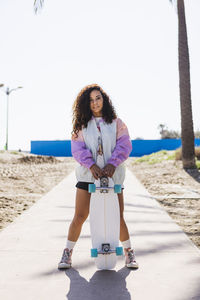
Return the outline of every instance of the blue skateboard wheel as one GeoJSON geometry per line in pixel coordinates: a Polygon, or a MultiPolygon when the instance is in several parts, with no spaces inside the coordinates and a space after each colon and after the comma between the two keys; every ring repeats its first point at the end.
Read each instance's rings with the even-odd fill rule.
{"type": "Polygon", "coordinates": [[[114,193],[121,193],[121,185],[116,184],[115,186],[114,184],[114,193]]]}
{"type": "Polygon", "coordinates": [[[98,256],[98,252],[97,248],[93,248],[92,250],[91,248],[91,257],[97,257],[98,256]]]}
{"type": "Polygon", "coordinates": [[[116,247],[116,255],[118,256],[123,255],[123,248],[121,247],[116,247]]]}
{"type": "Polygon", "coordinates": [[[94,184],[89,184],[88,192],[91,193],[95,193],[96,189],[96,185],[94,184]]]}

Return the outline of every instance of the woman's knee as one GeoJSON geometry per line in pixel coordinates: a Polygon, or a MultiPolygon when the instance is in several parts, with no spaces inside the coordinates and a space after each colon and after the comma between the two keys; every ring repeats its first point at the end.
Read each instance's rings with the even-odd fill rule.
{"type": "Polygon", "coordinates": [[[120,214],[120,225],[123,225],[125,222],[123,214],[124,213],[120,214]]]}
{"type": "Polygon", "coordinates": [[[84,223],[88,216],[88,214],[76,214],[74,217],[72,222],[77,225],[82,225],[84,223]]]}

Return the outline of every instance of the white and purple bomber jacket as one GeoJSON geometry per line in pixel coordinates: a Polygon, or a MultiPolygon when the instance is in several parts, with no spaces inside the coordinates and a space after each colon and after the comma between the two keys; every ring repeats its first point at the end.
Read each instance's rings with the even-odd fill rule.
{"type": "Polygon", "coordinates": [[[99,123],[100,131],[98,129],[94,117],[88,122],[87,128],[83,128],[78,132],[78,136],[74,135],[72,137],[71,146],[72,154],[75,159],[80,165],[76,168],[76,177],[78,181],[89,182],[94,182],[95,180],[89,168],[96,162],[97,158],[98,141],[98,137],[101,136],[103,147],[103,152],[105,165],[110,164],[114,165],[116,168],[115,172],[113,176],[113,180],[115,184],[123,184],[125,177],[125,168],[123,162],[128,158],[130,153],[132,149],[132,145],[128,131],[126,125],[118,118],[114,120],[111,124],[107,124],[102,118],[99,123]]]}

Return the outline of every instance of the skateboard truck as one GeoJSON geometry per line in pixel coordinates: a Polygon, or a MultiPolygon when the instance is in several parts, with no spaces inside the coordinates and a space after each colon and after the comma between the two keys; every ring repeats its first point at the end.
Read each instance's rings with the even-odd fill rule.
{"type": "Polygon", "coordinates": [[[108,177],[101,177],[100,180],[100,189],[101,187],[100,192],[101,193],[108,193],[109,180],[108,177]]]}
{"type": "Polygon", "coordinates": [[[100,254],[107,255],[112,253],[116,253],[117,256],[123,255],[123,248],[121,247],[116,247],[115,249],[111,249],[109,243],[105,243],[101,245],[103,246],[102,247],[100,251],[99,252],[96,248],[92,249],[91,250],[91,257],[97,257],[99,253],[100,254]]]}
{"type": "Polygon", "coordinates": [[[110,248],[110,244],[109,243],[107,244],[102,244],[102,251],[107,253],[108,251],[109,253],[110,248]]]}
{"type": "Polygon", "coordinates": [[[115,194],[116,193],[121,193],[121,185],[117,184],[114,185],[114,187],[109,187],[109,178],[104,176],[100,178],[100,187],[97,187],[96,184],[89,184],[89,185],[88,189],[89,193],[94,193],[97,191],[95,190],[100,190],[100,193],[108,193],[110,189],[111,191],[113,188],[115,194]]]}
{"type": "Polygon", "coordinates": [[[98,253],[99,254],[104,254],[102,255],[109,254],[117,252],[113,249],[113,251],[110,247],[110,244],[109,243],[106,243],[102,244],[101,252],[100,250],[98,253]]]}

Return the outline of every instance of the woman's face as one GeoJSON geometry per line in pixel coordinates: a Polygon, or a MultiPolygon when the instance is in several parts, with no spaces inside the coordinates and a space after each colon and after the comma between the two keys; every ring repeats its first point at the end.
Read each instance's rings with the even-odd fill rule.
{"type": "Polygon", "coordinates": [[[90,108],[94,117],[101,117],[102,115],[103,102],[103,98],[101,92],[97,90],[93,90],[90,94],[90,108]]]}

